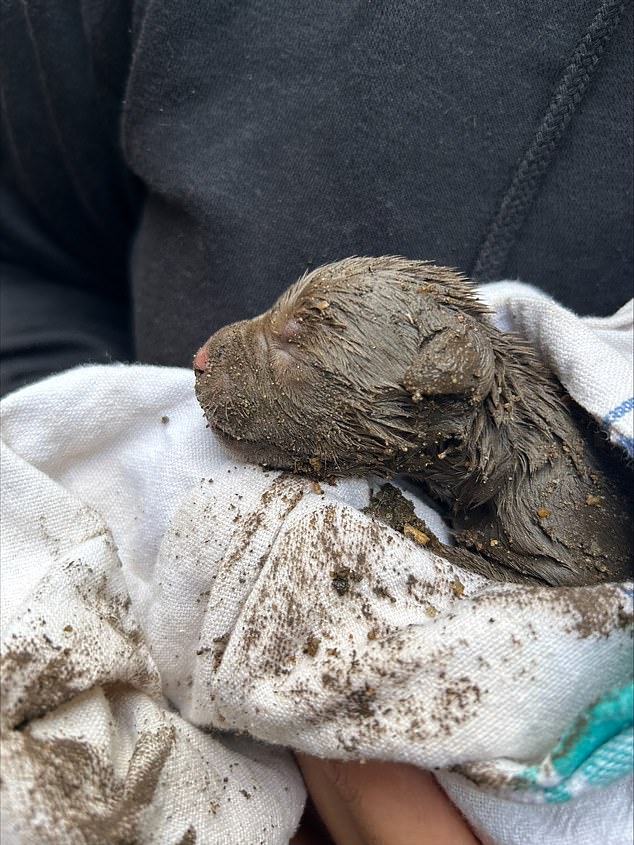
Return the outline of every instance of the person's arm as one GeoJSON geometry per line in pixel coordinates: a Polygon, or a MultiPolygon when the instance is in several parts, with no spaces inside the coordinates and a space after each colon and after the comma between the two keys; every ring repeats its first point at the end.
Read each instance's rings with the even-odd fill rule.
{"type": "Polygon", "coordinates": [[[104,363],[114,360],[125,360],[132,357],[131,339],[128,329],[128,310],[126,301],[118,302],[97,291],[73,287],[63,281],[37,274],[26,268],[2,261],[0,292],[0,394],[3,395],[50,374],[64,370],[81,363],[104,363]]]}
{"type": "Polygon", "coordinates": [[[28,3],[10,3],[3,21],[5,36],[1,73],[0,126],[1,161],[0,180],[0,365],[2,394],[78,363],[129,359],[133,354],[130,326],[128,279],[129,250],[140,208],[142,189],[125,168],[119,142],[119,110],[128,63],[126,51],[122,49],[108,65],[108,78],[103,77],[99,51],[108,52],[108,35],[126,26],[112,14],[111,27],[97,44],[89,22],[78,13],[58,15],[28,3]]]}

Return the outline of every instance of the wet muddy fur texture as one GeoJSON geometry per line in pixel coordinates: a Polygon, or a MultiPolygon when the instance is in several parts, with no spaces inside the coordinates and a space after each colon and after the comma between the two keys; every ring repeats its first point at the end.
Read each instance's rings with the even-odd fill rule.
{"type": "Polygon", "coordinates": [[[561,386],[519,338],[496,330],[467,280],[454,271],[425,262],[386,257],[349,259],[322,267],[294,283],[267,312],[251,320],[229,325],[212,336],[196,361],[196,393],[212,428],[234,440],[249,461],[319,477],[372,473],[388,477],[400,472],[420,479],[433,498],[446,505],[459,548],[452,553],[465,565],[498,580],[538,579],[549,584],[586,584],[629,577],[632,551],[632,522],[629,484],[618,482],[619,474],[603,464],[608,458],[592,447],[593,431],[575,409],[567,406],[561,386]]]}

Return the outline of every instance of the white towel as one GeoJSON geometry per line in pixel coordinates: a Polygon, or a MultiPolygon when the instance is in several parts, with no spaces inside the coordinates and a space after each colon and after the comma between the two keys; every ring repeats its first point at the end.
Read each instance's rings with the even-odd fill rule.
{"type": "MultiPolygon", "coordinates": [[[[178,369],[115,365],[78,368],[12,394],[2,402],[2,843],[200,843],[243,845],[288,843],[301,815],[305,792],[288,748],[328,757],[402,760],[437,770],[437,777],[485,843],[627,843],[631,836],[631,718],[626,706],[631,669],[631,583],[572,589],[493,584],[452,565],[361,513],[378,481],[355,478],[319,488],[305,479],[242,465],[209,431],[194,397],[192,373],[178,369]]],[[[558,373],[566,387],[626,448],[632,444],[632,305],[608,319],[579,319],[527,285],[501,283],[482,289],[502,326],[525,332],[558,373]]],[[[434,511],[417,502],[417,510],[441,537],[448,536],[434,511]]]]}

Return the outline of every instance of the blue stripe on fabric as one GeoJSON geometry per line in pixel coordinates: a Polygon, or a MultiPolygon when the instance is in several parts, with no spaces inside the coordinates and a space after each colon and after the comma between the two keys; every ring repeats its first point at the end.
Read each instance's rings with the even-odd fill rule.
{"type": "Polygon", "coordinates": [[[604,424],[607,425],[620,419],[628,413],[634,410],[634,396],[625,400],[611,410],[604,418],[604,424]]]}
{"type": "Polygon", "coordinates": [[[623,730],[632,726],[634,710],[634,684],[628,683],[622,687],[613,690],[605,695],[583,713],[561,739],[553,751],[551,757],[554,769],[561,777],[568,777],[600,746],[623,730]]]}
{"type": "Polygon", "coordinates": [[[634,410],[634,397],[630,397],[622,402],[607,413],[603,419],[603,425],[606,429],[610,429],[610,435],[612,440],[626,451],[630,457],[634,457],[634,438],[621,432],[613,430],[613,424],[634,410]]]}

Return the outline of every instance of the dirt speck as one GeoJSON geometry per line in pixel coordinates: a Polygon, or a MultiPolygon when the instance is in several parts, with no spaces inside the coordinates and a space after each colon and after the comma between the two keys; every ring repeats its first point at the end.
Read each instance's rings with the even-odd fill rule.
{"type": "Polygon", "coordinates": [[[197,835],[196,831],[194,827],[190,825],[185,832],[180,840],[176,845],[196,845],[197,839],[197,835]]]}
{"type": "Polygon", "coordinates": [[[391,484],[387,483],[373,495],[368,506],[362,511],[379,520],[420,545],[427,546],[437,549],[443,546],[440,542],[422,519],[417,516],[413,505],[398,488],[391,484]]]}
{"type": "Polygon", "coordinates": [[[227,645],[231,634],[227,633],[213,639],[214,646],[213,669],[216,672],[220,666],[227,645]]]}
{"type": "Polygon", "coordinates": [[[354,690],[349,694],[350,711],[354,714],[357,714],[364,718],[371,717],[374,713],[374,707],[373,703],[376,696],[376,690],[367,685],[360,689],[354,690]]]}
{"type": "Polygon", "coordinates": [[[424,546],[428,544],[431,538],[421,530],[413,526],[409,522],[404,524],[403,532],[405,536],[410,538],[419,545],[424,546]]]}
{"type": "Polygon", "coordinates": [[[315,657],[318,651],[320,642],[319,638],[313,636],[309,636],[305,644],[303,649],[303,653],[311,657],[315,657]]]}
{"type": "Polygon", "coordinates": [[[457,576],[449,583],[454,594],[458,598],[462,598],[464,594],[464,585],[457,576]]]}
{"type": "Polygon", "coordinates": [[[343,596],[349,591],[352,582],[357,582],[361,580],[361,576],[349,567],[341,566],[330,573],[332,586],[339,595],[343,596]]]}

